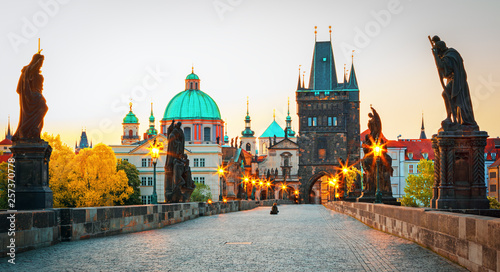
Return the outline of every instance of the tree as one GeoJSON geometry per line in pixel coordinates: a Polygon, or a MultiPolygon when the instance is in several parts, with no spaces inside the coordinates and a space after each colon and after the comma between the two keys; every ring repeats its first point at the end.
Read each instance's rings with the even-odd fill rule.
{"type": "Polygon", "coordinates": [[[76,155],[71,163],[72,170],[69,175],[69,187],[72,193],[76,198],[76,207],[110,206],[116,203],[123,204],[126,199],[133,194],[133,188],[129,186],[127,176],[123,170],[117,171],[117,160],[111,148],[103,144],[97,144],[93,149],[87,148],[82,150],[76,155]]]}
{"type": "MultiPolygon", "coordinates": [[[[137,205],[142,204],[140,190],[140,185],[139,172],[136,167],[136,166],[128,162],[129,161],[119,159],[117,165],[116,170],[118,171],[123,170],[128,178],[128,184],[133,190],[133,192],[128,199],[125,200],[123,204],[126,205],[137,205]]],[[[114,203],[117,204],[119,203],[114,203]]]]}
{"type": "Polygon", "coordinates": [[[52,191],[53,191],[54,207],[76,207],[76,199],[71,192],[69,185],[70,182],[69,177],[71,170],[71,163],[75,156],[73,151],[68,145],[61,143],[60,135],[54,136],[45,132],[42,136],[43,140],[47,141],[52,148],[49,165],[49,185],[52,191]]]}
{"type": "Polygon", "coordinates": [[[490,205],[490,209],[500,209],[500,202],[493,197],[489,197],[488,195],[487,199],[488,198],[490,205]]]}
{"type": "Polygon", "coordinates": [[[212,198],[210,186],[200,183],[195,183],[196,187],[191,195],[190,201],[193,202],[204,202],[212,198]]]}
{"type": "Polygon", "coordinates": [[[356,181],[356,180],[360,179],[362,174],[360,170],[354,166],[351,166],[346,169],[348,170],[345,175],[345,180],[347,188],[347,191],[350,192],[353,190],[354,186],[353,186],[356,181]]]}
{"type": "Polygon", "coordinates": [[[417,167],[418,174],[411,175],[406,178],[406,185],[404,189],[405,195],[402,199],[401,203],[405,206],[409,206],[416,207],[420,206],[429,207],[432,194],[432,188],[434,181],[434,166],[433,161],[429,160],[421,159],[417,167]]]}
{"type": "Polygon", "coordinates": [[[1,164],[0,162],[0,209],[8,209],[8,165],[6,162],[2,162],[1,164]]]}

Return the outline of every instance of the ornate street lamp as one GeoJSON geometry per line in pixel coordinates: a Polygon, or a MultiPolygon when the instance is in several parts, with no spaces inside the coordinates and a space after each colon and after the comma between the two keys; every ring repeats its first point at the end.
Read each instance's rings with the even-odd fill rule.
{"type": "Polygon", "coordinates": [[[376,142],[372,147],[372,151],[373,149],[374,156],[376,159],[376,179],[377,185],[375,199],[375,203],[382,203],[382,195],[380,190],[380,186],[379,167],[380,161],[383,148],[378,142],[378,138],[376,142]]]}
{"type": "Polygon", "coordinates": [[[151,142],[150,145],[150,149],[149,147],[150,152],[149,152],[151,156],[153,165],[153,194],[152,192],[151,200],[152,204],[158,204],[157,200],[156,183],[156,169],[157,161],[160,156],[160,151],[163,147],[163,145],[161,142],[159,143],[156,142],[156,137],[151,145],[151,142]]]}
{"type": "Polygon", "coordinates": [[[344,201],[346,200],[347,196],[347,186],[346,177],[349,171],[349,170],[345,164],[342,169],[343,176],[344,190],[344,201]]]}
{"type": "Polygon", "coordinates": [[[219,176],[219,182],[220,188],[219,201],[223,201],[223,186],[222,182],[225,171],[223,167],[221,166],[219,166],[217,170],[217,172],[219,176]]]}

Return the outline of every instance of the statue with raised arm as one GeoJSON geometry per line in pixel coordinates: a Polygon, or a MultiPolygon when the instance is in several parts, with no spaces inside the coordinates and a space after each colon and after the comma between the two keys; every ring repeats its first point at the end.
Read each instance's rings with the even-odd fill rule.
{"type": "Polygon", "coordinates": [[[448,48],[445,42],[441,40],[438,36],[434,36],[430,41],[432,46],[432,50],[440,78],[441,84],[444,89],[442,94],[445,104],[447,115],[446,119],[442,121],[442,130],[479,130],[474,117],[470,93],[467,81],[467,76],[462,58],[458,51],[452,48],[448,48]],[[443,82],[446,78],[446,84],[443,82]]]}
{"type": "Polygon", "coordinates": [[[382,129],[382,126],[380,117],[376,110],[372,107],[370,106],[371,111],[372,109],[372,113],[367,114],[370,118],[368,122],[368,127],[370,131],[370,136],[371,136],[373,140],[378,140],[380,137],[382,129]]]}
{"type": "Polygon", "coordinates": [[[44,58],[45,57],[39,53],[34,54],[30,63],[22,68],[20,77],[17,88],[17,93],[19,94],[20,104],[20,117],[17,129],[12,139],[13,141],[24,140],[31,140],[40,141],[40,134],[44,123],[43,119],[48,109],[45,98],[42,94],[44,78],[41,74],[40,70],[43,64],[44,58]]]}

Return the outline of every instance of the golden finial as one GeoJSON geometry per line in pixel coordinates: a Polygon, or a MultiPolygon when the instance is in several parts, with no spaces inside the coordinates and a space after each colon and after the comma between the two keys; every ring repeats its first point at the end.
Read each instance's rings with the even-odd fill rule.
{"type": "Polygon", "coordinates": [[[353,62],[354,51],[356,50],[352,50],[352,56],[351,54],[352,60],[353,62]]]}
{"type": "Polygon", "coordinates": [[[314,30],[315,37],[315,42],[317,38],[317,26],[314,27],[315,31],[314,30]]]}
{"type": "Polygon", "coordinates": [[[301,65],[299,65],[299,74],[300,76],[301,66],[301,65]]]}
{"type": "Polygon", "coordinates": [[[247,95],[247,115],[249,115],[249,98],[247,95]]]}
{"type": "Polygon", "coordinates": [[[192,73],[194,73],[194,64],[192,64],[192,73]]]}
{"type": "Polygon", "coordinates": [[[273,118],[275,121],[275,109],[273,109],[273,118]]]}
{"type": "Polygon", "coordinates": [[[40,49],[40,38],[38,38],[38,52],[36,53],[40,54],[43,49],[40,49]]]}
{"type": "Polygon", "coordinates": [[[131,101],[129,104],[130,108],[130,111],[132,111],[132,99],[130,99],[131,101]]]}
{"type": "Polygon", "coordinates": [[[290,100],[288,96],[288,117],[290,114],[289,108],[290,106],[290,100]]]}
{"type": "Polygon", "coordinates": [[[331,32],[332,34],[331,26],[329,26],[330,42],[331,40],[331,32]]]}

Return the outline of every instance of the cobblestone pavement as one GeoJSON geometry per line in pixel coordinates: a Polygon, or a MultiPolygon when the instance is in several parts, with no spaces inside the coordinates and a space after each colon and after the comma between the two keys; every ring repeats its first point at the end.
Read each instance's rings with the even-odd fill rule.
{"type": "Polygon", "coordinates": [[[166,227],[161,229],[74,242],[68,242],[19,254],[16,257],[16,265],[8,264],[6,258],[0,259],[0,271],[196,271],[468,271],[463,268],[414,243],[370,228],[351,217],[329,210],[319,205],[281,205],[277,216],[269,214],[270,207],[262,207],[252,210],[204,217],[166,227]],[[252,244],[225,244],[246,242],[252,244]]]}

